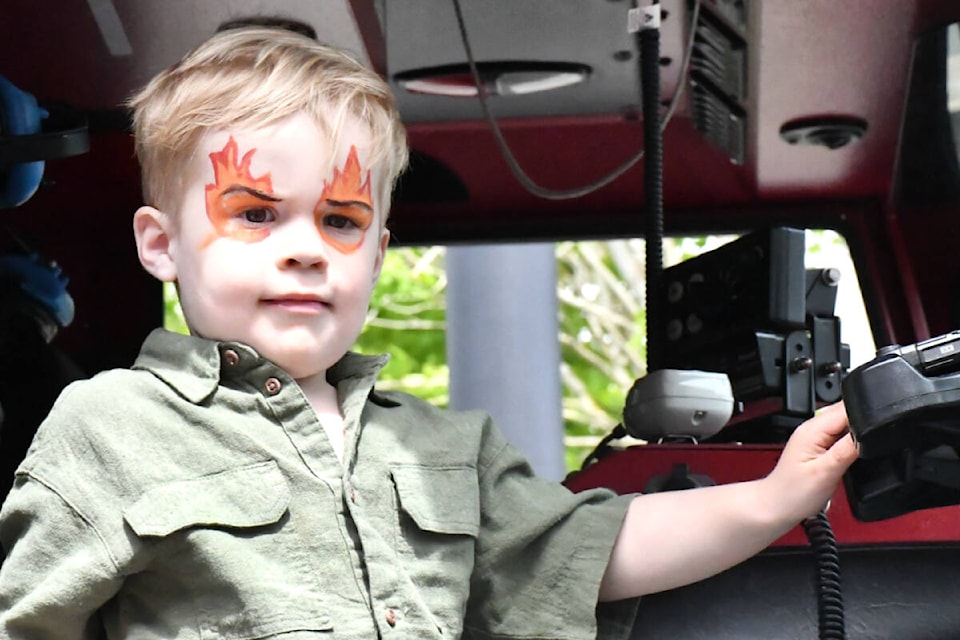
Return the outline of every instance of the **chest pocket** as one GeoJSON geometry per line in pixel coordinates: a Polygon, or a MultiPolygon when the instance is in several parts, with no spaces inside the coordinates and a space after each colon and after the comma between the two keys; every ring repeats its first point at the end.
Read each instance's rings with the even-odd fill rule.
{"type": "Polygon", "coordinates": [[[145,492],[140,499],[124,511],[124,518],[138,536],[163,537],[186,528],[198,526],[217,526],[243,528],[256,527],[276,523],[288,508],[290,497],[289,489],[276,463],[271,460],[202,477],[165,484],[145,492]]]}
{"type": "Polygon", "coordinates": [[[125,585],[126,597],[137,598],[136,608],[155,620],[176,625],[177,619],[164,621],[165,617],[196,620],[200,638],[244,640],[272,637],[288,633],[331,630],[333,626],[322,596],[315,587],[318,574],[304,555],[289,514],[291,495],[287,482],[275,461],[264,461],[205,476],[177,481],[151,488],[123,512],[125,521],[147,546],[154,545],[156,551],[150,569],[129,577],[125,585]]]}
{"type": "MultiPolygon", "coordinates": [[[[394,465],[391,470],[398,497],[399,508],[412,522],[418,530],[425,533],[469,536],[475,539],[479,532],[480,515],[479,496],[479,486],[476,469],[466,467],[431,467],[420,465],[394,465]]],[[[411,531],[405,531],[409,538],[411,531]]]]}

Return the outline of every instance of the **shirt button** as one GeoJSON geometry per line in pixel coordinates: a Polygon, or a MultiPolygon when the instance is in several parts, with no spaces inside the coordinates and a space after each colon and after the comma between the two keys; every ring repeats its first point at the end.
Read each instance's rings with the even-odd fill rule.
{"type": "Polygon", "coordinates": [[[385,613],[385,619],[389,626],[394,627],[396,623],[396,613],[392,608],[388,608],[385,613]]]}
{"type": "Polygon", "coordinates": [[[276,395],[280,391],[282,387],[282,383],[277,378],[271,377],[266,380],[264,384],[264,388],[269,395],[276,395]]]}
{"type": "Polygon", "coordinates": [[[227,365],[234,366],[239,362],[240,358],[237,352],[233,349],[229,349],[224,351],[224,358],[227,365]]]}

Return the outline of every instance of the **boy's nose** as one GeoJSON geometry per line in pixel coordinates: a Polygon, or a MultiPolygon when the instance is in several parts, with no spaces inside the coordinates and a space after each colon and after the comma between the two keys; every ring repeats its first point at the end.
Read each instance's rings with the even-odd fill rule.
{"type": "Polygon", "coordinates": [[[289,225],[278,239],[281,245],[281,250],[278,256],[281,267],[289,268],[306,267],[324,267],[328,261],[327,252],[329,248],[324,241],[315,225],[311,223],[309,224],[289,225]]]}

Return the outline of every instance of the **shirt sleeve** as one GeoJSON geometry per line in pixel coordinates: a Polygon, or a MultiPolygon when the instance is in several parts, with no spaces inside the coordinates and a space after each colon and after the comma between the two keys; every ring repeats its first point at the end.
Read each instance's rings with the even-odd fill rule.
{"type": "Polygon", "coordinates": [[[549,638],[576,640],[591,638],[628,638],[636,611],[637,599],[598,605],[599,587],[632,496],[619,497],[607,490],[593,490],[575,494],[559,484],[535,477],[527,461],[488,420],[479,463],[481,518],[475,566],[464,625],[470,636],[484,639],[549,638]]]}
{"type": "Polygon", "coordinates": [[[89,523],[54,491],[29,475],[19,475],[0,512],[0,540],[7,555],[0,569],[0,639],[27,638],[39,640],[92,640],[103,635],[97,612],[119,589],[121,581],[112,559],[101,539],[89,523]]]}

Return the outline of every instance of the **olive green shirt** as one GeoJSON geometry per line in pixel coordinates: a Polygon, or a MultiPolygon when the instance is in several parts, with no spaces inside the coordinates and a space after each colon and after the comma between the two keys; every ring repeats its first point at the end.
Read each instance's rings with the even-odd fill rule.
{"type": "Polygon", "coordinates": [[[602,490],[573,494],[558,484],[539,479],[483,413],[444,411],[406,394],[375,392],[374,381],[386,358],[348,354],[327,373],[337,390],[347,432],[342,464],[296,382],[250,348],[236,343],[219,343],[157,330],[147,340],[133,369],[108,371],[67,388],[38,432],[0,514],[0,539],[8,555],[0,571],[0,638],[59,639],[88,638],[184,639],[327,638],[562,638],[625,637],[630,631],[635,601],[597,606],[598,587],[629,500],[602,490]]]}

